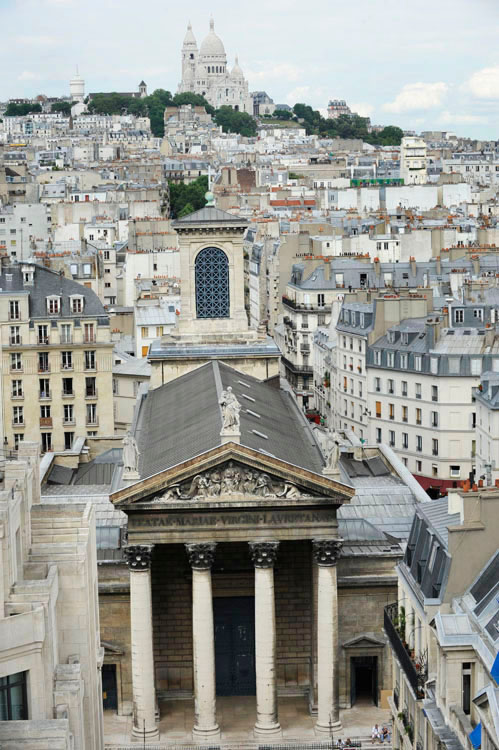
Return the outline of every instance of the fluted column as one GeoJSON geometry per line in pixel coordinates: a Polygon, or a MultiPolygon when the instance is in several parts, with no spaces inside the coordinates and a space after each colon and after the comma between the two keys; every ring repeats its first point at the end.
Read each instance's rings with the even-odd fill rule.
{"type": "Polygon", "coordinates": [[[313,551],[314,559],[318,567],[318,611],[317,620],[318,624],[317,641],[318,660],[317,677],[317,700],[318,716],[315,730],[320,733],[329,733],[331,728],[338,730],[341,726],[339,715],[339,675],[338,636],[337,562],[341,550],[342,540],[338,539],[313,540],[313,551]]]}
{"type": "Polygon", "coordinates": [[[281,729],[278,718],[276,670],[276,635],[275,612],[274,579],[274,565],[277,555],[279,542],[255,542],[250,544],[250,552],[255,568],[255,651],[256,673],[256,700],[257,718],[254,730],[256,735],[269,735],[281,733],[281,729]]]}
{"type": "Polygon", "coordinates": [[[215,648],[211,572],[211,567],[214,560],[216,547],[215,543],[185,544],[192,571],[192,606],[194,694],[195,702],[195,720],[193,731],[193,737],[212,737],[221,733],[216,718],[215,648]]]}
{"type": "Polygon", "coordinates": [[[145,737],[148,741],[158,739],[159,735],[155,714],[156,704],[154,672],[151,582],[151,559],[153,547],[148,545],[131,545],[125,548],[125,552],[130,573],[131,648],[132,658],[133,706],[133,720],[132,737],[141,739],[145,737]]]}

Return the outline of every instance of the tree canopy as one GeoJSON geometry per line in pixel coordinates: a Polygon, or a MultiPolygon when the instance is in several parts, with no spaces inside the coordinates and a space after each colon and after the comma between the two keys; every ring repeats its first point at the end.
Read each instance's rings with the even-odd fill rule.
{"type": "Polygon", "coordinates": [[[216,111],[202,96],[189,92],[172,96],[171,92],[163,89],[157,89],[150,95],[142,98],[121,94],[116,92],[108,93],[100,93],[93,96],[88,105],[89,112],[108,115],[117,114],[129,114],[149,117],[153,136],[164,137],[164,111],[167,106],[178,106],[189,104],[196,106],[203,106],[210,115],[216,111]]]}
{"type": "Polygon", "coordinates": [[[204,197],[208,189],[208,176],[201,176],[189,184],[169,182],[170,198],[170,214],[172,218],[180,218],[187,214],[204,207],[206,202],[204,197]]]}
{"type": "Polygon", "coordinates": [[[71,114],[71,102],[61,101],[52,103],[51,108],[51,113],[61,113],[68,116],[71,114]]]}
{"type": "Polygon", "coordinates": [[[306,129],[307,134],[317,134],[323,137],[338,138],[357,138],[374,145],[399,145],[404,132],[396,126],[386,126],[381,131],[374,133],[368,131],[369,120],[356,114],[347,115],[343,114],[334,119],[324,118],[318,111],[303,103],[296,103],[293,108],[293,114],[282,110],[275,110],[273,117],[277,119],[294,119],[300,121],[306,129]]]}
{"type": "Polygon", "coordinates": [[[216,124],[222,127],[223,132],[228,133],[238,133],[247,137],[252,137],[256,135],[257,127],[255,119],[250,115],[244,112],[237,111],[230,106],[225,105],[216,110],[214,118],[216,124]]]}
{"type": "Polygon", "coordinates": [[[8,104],[8,105],[5,111],[5,116],[23,116],[34,113],[41,113],[42,109],[41,104],[25,103],[16,104],[12,102],[8,104]]]}

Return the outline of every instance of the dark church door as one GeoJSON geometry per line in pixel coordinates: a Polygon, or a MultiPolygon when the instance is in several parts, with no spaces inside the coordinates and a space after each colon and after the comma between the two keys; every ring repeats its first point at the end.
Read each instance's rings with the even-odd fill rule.
{"type": "Polygon", "coordinates": [[[376,656],[351,657],[351,705],[353,706],[357,703],[378,704],[378,687],[377,660],[376,656]]]}
{"type": "Polygon", "coordinates": [[[255,660],[254,597],[230,597],[228,598],[214,598],[215,649],[216,663],[216,691],[218,696],[235,695],[254,695],[256,691],[255,660]]]}
{"type": "Polygon", "coordinates": [[[118,707],[117,693],[116,670],[116,665],[108,664],[103,664],[102,669],[102,682],[103,708],[107,710],[111,709],[116,711],[118,707]]]}

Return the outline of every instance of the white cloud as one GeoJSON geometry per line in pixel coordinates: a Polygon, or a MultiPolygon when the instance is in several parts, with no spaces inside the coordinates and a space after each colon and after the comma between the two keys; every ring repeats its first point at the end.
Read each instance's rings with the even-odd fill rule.
{"type": "Polygon", "coordinates": [[[370,117],[374,110],[374,106],[365,102],[353,102],[348,104],[352,112],[356,113],[362,117],[370,117]]]}
{"type": "Polygon", "coordinates": [[[397,113],[414,110],[424,110],[434,108],[440,106],[441,102],[448,90],[448,85],[443,82],[428,83],[419,82],[411,84],[406,84],[392,102],[387,103],[382,107],[387,111],[397,113]]]}
{"type": "Polygon", "coordinates": [[[32,72],[33,71],[23,71],[17,78],[17,80],[22,81],[36,81],[43,80],[43,78],[40,74],[32,72]]]}
{"type": "Polygon", "coordinates": [[[465,84],[465,88],[474,96],[478,98],[491,99],[499,99],[499,66],[484,68],[474,73],[465,84]]]}
{"type": "Polygon", "coordinates": [[[295,88],[288,93],[286,97],[286,102],[291,105],[293,105],[298,102],[302,102],[307,103],[309,99],[311,88],[310,90],[310,86],[300,86],[295,88]]]}
{"type": "Polygon", "coordinates": [[[51,46],[56,44],[56,39],[52,37],[43,35],[22,35],[15,38],[16,42],[20,44],[38,46],[51,46]]]}
{"type": "Polygon", "coordinates": [[[252,80],[264,80],[271,79],[282,80],[290,82],[295,82],[301,79],[302,74],[302,70],[298,67],[291,63],[278,63],[258,71],[248,70],[244,71],[247,79],[252,80]]]}
{"type": "Polygon", "coordinates": [[[443,111],[438,118],[440,123],[447,124],[467,124],[482,123],[487,122],[487,118],[482,116],[462,113],[460,114],[454,114],[448,111],[443,111]]]}

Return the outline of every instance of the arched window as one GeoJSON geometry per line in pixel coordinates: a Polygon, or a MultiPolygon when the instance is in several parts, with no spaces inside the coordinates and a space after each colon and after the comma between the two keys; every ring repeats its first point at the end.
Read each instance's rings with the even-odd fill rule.
{"type": "Polygon", "coordinates": [[[195,265],[196,311],[197,318],[228,318],[230,314],[229,277],[228,259],[226,255],[221,249],[214,247],[206,247],[196,256],[195,265]]]}
{"type": "Polygon", "coordinates": [[[209,74],[211,71],[210,66],[208,66],[207,71],[209,74]]]}

